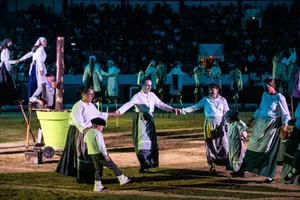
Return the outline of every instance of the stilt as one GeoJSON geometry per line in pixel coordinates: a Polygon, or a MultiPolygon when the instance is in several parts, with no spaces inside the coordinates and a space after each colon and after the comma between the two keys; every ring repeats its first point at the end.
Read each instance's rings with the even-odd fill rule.
{"type": "Polygon", "coordinates": [[[30,106],[28,109],[28,120],[27,127],[26,142],[26,148],[28,148],[29,144],[29,137],[30,129],[31,117],[32,109],[30,106]]]}
{"type": "MultiPolygon", "coordinates": [[[[173,100],[173,95],[170,102],[170,106],[172,106],[173,100]]],[[[171,113],[169,113],[168,118],[170,118],[171,113]]]]}
{"type": "Polygon", "coordinates": [[[291,105],[291,113],[290,111],[291,115],[292,120],[294,117],[294,112],[293,99],[292,95],[290,95],[291,105]]]}
{"type": "MultiPolygon", "coordinates": [[[[115,97],[115,104],[116,112],[118,110],[117,99],[117,97],[115,97]]],[[[120,127],[119,126],[118,116],[117,118],[116,116],[116,128],[120,127]]]]}
{"type": "MultiPolygon", "coordinates": [[[[109,109],[110,100],[108,100],[106,108],[106,112],[108,115],[109,109]]],[[[106,126],[105,127],[109,126],[108,125],[108,119],[106,122],[106,126]]]]}

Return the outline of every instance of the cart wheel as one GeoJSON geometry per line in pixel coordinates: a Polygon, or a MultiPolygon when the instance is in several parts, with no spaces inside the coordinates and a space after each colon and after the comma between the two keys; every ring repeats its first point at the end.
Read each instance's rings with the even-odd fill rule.
{"type": "Polygon", "coordinates": [[[48,146],[44,148],[43,153],[44,157],[47,158],[52,158],[53,157],[55,152],[53,148],[50,146],[48,146]]]}

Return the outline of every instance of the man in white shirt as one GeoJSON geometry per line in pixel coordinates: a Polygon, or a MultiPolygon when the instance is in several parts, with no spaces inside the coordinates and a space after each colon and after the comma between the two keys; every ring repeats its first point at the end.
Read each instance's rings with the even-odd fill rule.
{"type": "Polygon", "coordinates": [[[142,82],[142,90],[133,96],[132,99],[117,110],[116,113],[119,116],[123,114],[133,106],[135,106],[135,111],[133,117],[132,138],[133,136],[134,149],[137,155],[138,159],[140,163],[140,173],[146,173],[148,168],[153,167],[158,167],[158,152],[159,148],[157,142],[156,132],[153,113],[155,107],[168,112],[175,112],[177,115],[180,111],[164,103],[151,91],[152,85],[152,81],[149,79],[144,79],[142,82]]]}

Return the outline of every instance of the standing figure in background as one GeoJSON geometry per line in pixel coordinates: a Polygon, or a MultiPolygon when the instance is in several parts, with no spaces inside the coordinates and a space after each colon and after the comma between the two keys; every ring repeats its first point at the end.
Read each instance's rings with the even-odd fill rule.
{"type": "Polygon", "coordinates": [[[152,59],[148,66],[146,70],[145,75],[146,78],[150,78],[152,82],[152,88],[153,92],[156,92],[157,87],[156,86],[156,67],[155,69],[156,65],[156,62],[153,60],[152,59]]]}
{"type": "Polygon", "coordinates": [[[248,128],[244,122],[238,118],[239,113],[234,110],[230,110],[226,112],[225,117],[227,122],[229,123],[228,128],[229,151],[228,158],[229,156],[229,164],[233,171],[234,172],[230,174],[234,177],[244,177],[244,173],[243,169],[241,169],[243,161],[245,154],[244,140],[246,140],[247,136],[247,128],[248,128]]]}
{"type": "Polygon", "coordinates": [[[156,69],[156,75],[157,77],[156,82],[158,89],[158,93],[160,94],[160,98],[163,102],[164,86],[166,84],[167,78],[167,70],[165,65],[163,64],[165,63],[159,63],[159,64],[156,69]]]}
{"type": "MultiPolygon", "coordinates": [[[[163,64],[165,63],[160,62],[156,69],[156,73],[157,77],[156,82],[158,90],[158,93],[161,101],[163,101],[164,91],[164,87],[167,81],[167,70],[165,65],[163,64]]],[[[159,114],[158,112],[158,116],[159,118],[159,114]]],[[[163,116],[164,118],[164,114],[163,112],[163,116]]]]}
{"type": "MultiPolygon", "coordinates": [[[[171,95],[171,99],[170,103],[171,107],[174,99],[175,98],[177,104],[180,103],[181,108],[183,107],[182,98],[182,90],[183,82],[182,77],[187,75],[186,73],[182,72],[181,68],[182,64],[181,63],[176,61],[173,68],[168,74],[167,76],[171,78],[171,82],[169,94],[171,95]]],[[[169,116],[170,118],[170,113],[169,116]]]]}
{"type": "Polygon", "coordinates": [[[209,73],[209,77],[210,75],[212,79],[212,83],[214,83],[218,85],[221,91],[222,88],[221,85],[221,78],[220,80],[221,74],[221,69],[220,69],[218,61],[214,61],[213,66],[210,71],[209,73]]]}
{"type": "Polygon", "coordinates": [[[200,94],[202,99],[204,96],[203,85],[205,69],[205,66],[203,66],[203,62],[204,61],[200,60],[195,68],[193,69],[195,82],[195,88],[194,92],[195,98],[195,103],[199,102],[198,101],[198,95],[200,94]]]}
{"type": "MultiPolygon", "coordinates": [[[[0,90],[1,92],[5,91],[14,93],[17,88],[14,77],[14,71],[11,65],[14,64],[18,63],[18,61],[11,60],[10,57],[10,52],[9,48],[13,45],[11,40],[7,38],[1,43],[0,50],[1,54],[0,71],[0,90]]],[[[3,94],[1,95],[0,104],[0,109],[1,111],[2,105],[13,101],[13,96],[14,94],[9,95],[7,94],[3,94]],[[11,97],[12,99],[9,98],[11,97]]]]}
{"type": "Polygon", "coordinates": [[[296,58],[297,60],[296,52],[295,48],[289,48],[289,54],[290,54],[288,58],[282,60],[282,63],[286,65],[287,69],[287,82],[288,80],[287,87],[287,91],[290,95],[292,92],[295,80],[295,75],[297,71],[296,66],[296,58]]]}
{"type": "Polygon", "coordinates": [[[225,118],[225,114],[229,109],[227,101],[225,98],[219,95],[219,85],[212,83],[209,86],[209,96],[204,97],[196,104],[192,106],[182,109],[181,112],[183,114],[194,112],[199,109],[204,108],[205,119],[204,124],[204,134],[206,151],[207,161],[210,167],[209,172],[212,174],[217,174],[215,166],[218,165],[228,166],[228,138],[226,129],[225,124],[226,126],[225,118]]]}
{"type": "Polygon", "coordinates": [[[236,64],[233,64],[233,68],[230,72],[227,77],[229,79],[230,83],[230,88],[234,93],[233,100],[234,98],[235,104],[235,110],[239,111],[238,110],[238,103],[239,97],[238,93],[243,89],[243,85],[242,76],[241,72],[236,64]]]}
{"type": "Polygon", "coordinates": [[[281,62],[283,58],[283,51],[278,51],[274,56],[272,60],[273,65],[272,72],[272,76],[276,81],[277,87],[279,88],[279,92],[283,92],[285,93],[287,91],[282,91],[284,90],[282,89],[286,87],[286,83],[288,79],[287,78],[287,73],[286,66],[281,62]]]}
{"type": "Polygon", "coordinates": [[[85,68],[82,80],[82,82],[88,86],[94,87],[93,88],[95,92],[95,96],[93,100],[93,101],[97,106],[98,110],[101,110],[102,112],[102,100],[103,96],[102,81],[103,78],[102,75],[107,75],[107,73],[102,70],[100,64],[98,63],[96,63],[96,57],[93,55],[92,54],[89,58],[89,63],[85,68]]]}
{"type": "Polygon", "coordinates": [[[23,61],[31,57],[32,57],[32,62],[30,65],[29,73],[28,78],[28,98],[31,97],[36,90],[38,86],[39,85],[46,82],[46,78],[45,76],[47,72],[45,64],[46,57],[47,57],[46,53],[44,49],[47,45],[47,41],[45,37],[40,37],[36,42],[33,47],[31,52],[28,53],[18,60],[23,61]]]}
{"type": "Polygon", "coordinates": [[[280,141],[279,135],[282,129],[283,131],[287,131],[288,122],[291,118],[286,100],[284,96],[275,90],[275,79],[271,77],[264,79],[264,88],[265,92],[263,94],[260,106],[255,112],[250,120],[248,121],[248,127],[254,119],[257,119],[252,131],[251,135],[244,160],[245,166],[245,170],[267,177],[267,179],[263,182],[268,184],[274,182],[274,177],[276,172],[277,164],[277,157],[280,141]]]}
{"type": "Polygon", "coordinates": [[[141,88],[142,83],[141,85],[142,80],[145,78],[145,69],[143,65],[142,67],[141,65],[140,70],[138,74],[137,81],[137,86],[138,84],[141,88]]]}

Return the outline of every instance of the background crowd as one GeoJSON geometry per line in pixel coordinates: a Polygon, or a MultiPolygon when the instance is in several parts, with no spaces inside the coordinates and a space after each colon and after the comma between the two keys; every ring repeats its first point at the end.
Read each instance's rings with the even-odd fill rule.
{"type": "MultiPolygon", "coordinates": [[[[56,57],[55,53],[56,37],[60,35],[65,37],[65,58],[66,73],[77,74],[83,74],[84,68],[88,61],[88,55],[96,55],[97,59],[105,70],[108,59],[115,61],[122,74],[135,73],[139,71],[140,67],[146,67],[150,60],[161,61],[165,63],[169,71],[175,61],[183,63],[182,70],[191,73],[198,59],[198,44],[205,43],[219,43],[224,45],[225,62],[219,63],[223,74],[229,72],[227,61],[233,61],[240,65],[242,73],[256,72],[261,73],[271,73],[272,65],[272,57],[280,50],[286,50],[290,47],[295,47],[298,52],[300,48],[300,19],[295,5],[287,6],[286,4],[278,5],[271,4],[261,10],[262,14],[262,25],[257,30],[245,27],[242,14],[244,10],[252,7],[246,4],[242,7],[233,4],[225,5],[219,3],[206,6],[184,5],[179,13],[173,11],[169,4],[157,4],[150,12],[145,5],[128,5],[124,8],[115,4],[87,5],[82,3],[69,6],[64,8],[64,12],[59,14],[52,12],[51,8],[40,5],[33,4],[26,10],[21,10],[14,13],[2,13],[2,24],[0,28],[0,38],[10,38],[15,41],[12,50],[12,59],[17,59],[22,55],[30,50],[34,41],[41,36],[45,36],[48,40],[46,65],[48,69],[55,69],[55,63],[56,57]]],[[[29,64],[25,61],[16,67],[17,71],[28,74],[29,64]]]]}

